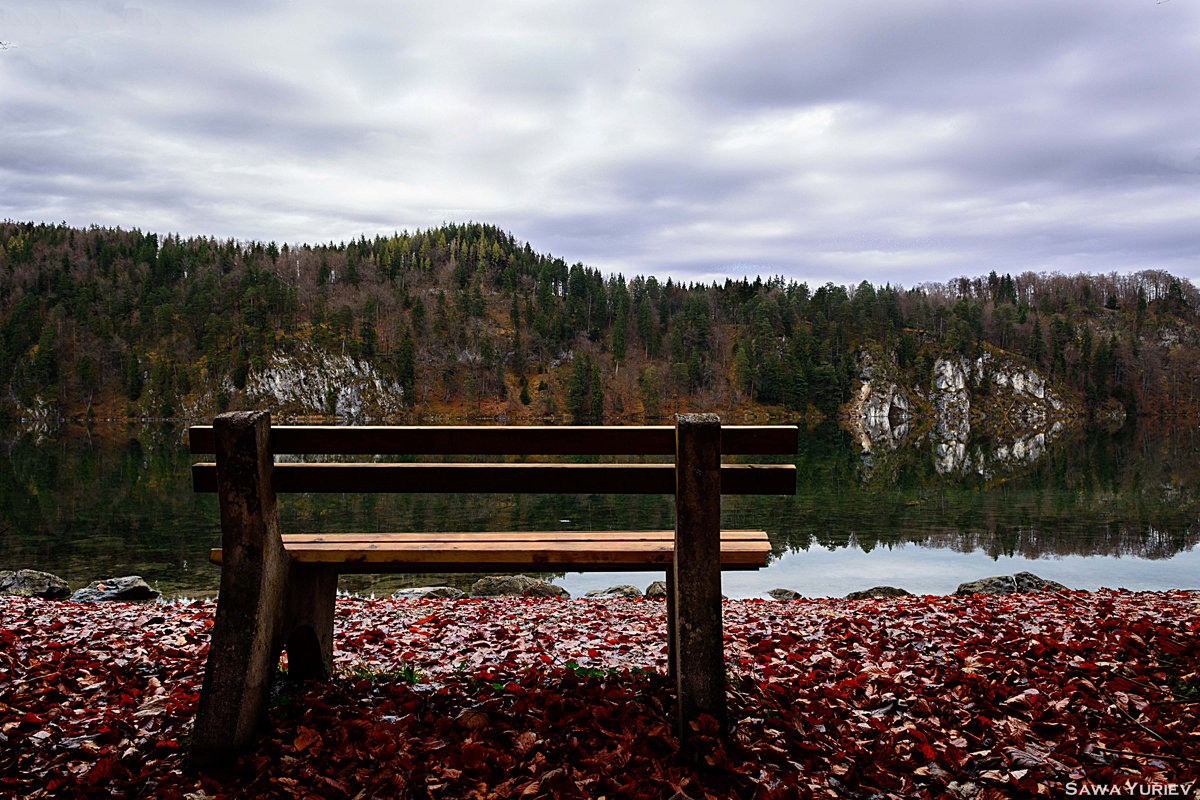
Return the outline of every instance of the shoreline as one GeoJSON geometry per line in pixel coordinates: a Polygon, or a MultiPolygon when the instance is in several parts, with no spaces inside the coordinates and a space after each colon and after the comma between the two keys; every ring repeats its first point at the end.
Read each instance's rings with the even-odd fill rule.
{"type": "MultiPolygon", "coordinates": [[[[343,575],[337,596],[369,599],[428,596],[461,598],[503,595],[521,596],[527,584],[536,584],[535,596],[553,595],[586,600],[614,592],[622,597],[664,596],[665,586],[659,572],[626,573],[580,573],[473,575],[343,575]],[[506,590],[495,591],[495,584],[513,581],[506,590]],[[458,578],[447,582],[438,582],[438,578],[458,578]],[[486,591],[479,587],[484,583],[492,584],[486,591]]],[[[921,591],[880,583],[867,587],[868,580],[842,583],[860,587],[843,594],[809,594],[784,586],[746,591],[741,572],[723,572],[723,599],[738,601],[788,601],[801,598],[830,601],[895,596],[950,597],[971,593],[1002,594],[1049,590],[1064,591],[1200,592],[1200,586],[1171,585],[1150,587],[1122,585],[1068,586],[1025,570],[1017,570],[1011,573],[972,579],[958,583],[955,591],[921,591]]],[[[33,596],[45,599],[72,599],[98,602],[127,601],[184,603],[196,600],[215,600],[219,593],[219,576],[211,588],[168,588],[162,591],[157,581],[150,585],[137,575],[103,578],[83,584],[89,591],[99,583],[112,587],[119,582],[131,582],[138,596],[78,597],[85,589],[70,590],[77,581],[69,583],[53,573],[24,568],[0,570],[0,595],[33,596]]],[[[779,583],[788,583],[785,573],[779,583]]]]}

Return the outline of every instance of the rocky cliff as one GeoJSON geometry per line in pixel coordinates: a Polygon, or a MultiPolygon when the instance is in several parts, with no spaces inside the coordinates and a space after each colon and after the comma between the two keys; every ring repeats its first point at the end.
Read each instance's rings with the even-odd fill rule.
{"type": "Polygon", "coordinates": [[[1046,445],[1079,411],[1062,390],[1053,386],[1039,372],[1020,359],[1002,351],[987,350],[977,357],[949,356],[936,359],[928,376],[915,376],[905,381],[894,364],[876,354],[863,353],[860,357],[860,385],[852,400],[842,410],[843,421],[858,439],[865,453],[878,453],[893,450],[910,437],[929,438],[935,449],[935,465],[939,473],[971,471],[988,476],[996,468],[1030,460],[1043,453],[1046,445]],[[983,433],[993,441],[987,453],[968,450],[973,434],[983,433]]]}
{"type": "MultiPolygon", "coordinates": [[[[366,418],[379,419],[394,415],[402,408],[404,399],[402,387],[392,378],[384,376],[369,362],[304,346],[293,354],[273,353],[260,367],[249,370],[243,393],[243,407],[264,407],[273,409],[280,416],[335,416],[352,419],[366,418]]],[[[224,388],[229,392],[233,387],[229,385],[224,388]]]]}

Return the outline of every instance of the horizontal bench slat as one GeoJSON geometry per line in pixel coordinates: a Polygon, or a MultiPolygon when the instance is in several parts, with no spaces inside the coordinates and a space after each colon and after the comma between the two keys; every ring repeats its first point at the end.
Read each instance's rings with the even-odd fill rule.
{"type": "MultiPolygon", "coordinates": [[[[284,548],[294,562],[324,564],[343,569],[369,568],[373,571],[412,572],[443,571],[477,571],[487,568],[663,570],[673,559],[674,544],[672,531],[626,532],[558,532],[554,531],[448,535],[476,537],[472,540],[446,541],[440,533],[396,534],[327,534],[320,537],[305,535],[285,535],[284,548]],[[600,533],[608,535],[602,539],[564,538],[564,534],[593,535],[600,533]],[[332,541],[302,541],[330,537],[332,541]],[[642,537],[649,533],[652,538],[618,538],[614,537],[642,537]],[[395,537],[416,537],[405,541],[395,537]]],[[[721,563],[723,569],[756,569],[765,565],[771,547],[764,531],[721,531],[721,563]]],[[[222,551],[215,548],[210,555],[215,563],[221,563],[222,551]]]]}
{"type": "MultiPolygon", "coordinates": [[[[286,548],[293,559],[323,561],[392,560],[397,557],[412,559],[448,557],[458,562],[489,561],[504,554],[511,554],[515,559],[536,562],[555,559],[559,553],[569,554],[568,560],[610,561],[625,558],[636,560],[648,553],[673,553],[674,544],[663,541],[613,543],[593,542],[557,542],[552,545],[522,542],[492,542],[472,544],[464,542],[391,543],[361,544],[351,548],[333,543],[304,544],[286,548]]],[[[754,542],[733,542],[722,545],[722,553],[737,560],[744,560],[764,554],[764,548],[754,542]],[[744,554],[746,559],[736,559],[736,554],[744,554]]]]}
{"type": "MultiPolygon", "coordinates": [[[[414,464],[366,463],[304,464],[275,464],[273,471],[273,488],[278,493],[315,492],[338,493],[535,493],[565,494],[674,494],[676,478],[673,464],[414,464]]],[[[721,466],[722,494],[795,494],[795,466],[790,464],[746,464],[721,466]]],[[[202,463],[193,466],[193,482],[196,492],[217,492],[216,464],[202,463]]]]}
{"type": "MultiPolygon", "coordinates": [[[[397,542],[466,542],[489,541],[552,543],[578,541],[590,542],[655,541],[674,542],[674,530],[654,530],[650,531],[575,531],[453,532],[351,532],[283,534],[282,539],[286,547],[322,543],[353,545],[360,543],[397,542]]],[[[766,533],[760,530],[722,530],[721,541],[740,541],[769,542],[766,533]]]]}
{"type": "MultiPolygon", "coordinates": [[[[565,558],[565,554],[554,562],[509,560],[505,561],[480,561],[467,564],[454,560],[442,561],[430,560],[426,561],[348,562],[311,562],[332,568],[339,574],[428,574],[562,572],[648,572],[661,574],[670,569],[673,561],[673,554],[654,554],[654,558],[626,562],[606,561],[576,561],[565,558]]],[[[752,563],[721,561],[721,571],[755,571],[764,568],[763,559],[757,559],[752,563]]]]}
{"type": "MultiPolygon", "coordinates": [[[[511,455],[675,455],[675,428],[670,426],[276,426],[270,429],[271,452],[302,455],[325,454],[363,455],[381,454],[511,455]]],[[[722,426],[722,452],[728,454],[795,455],[798,443],[798,428],[794,426],[749,426],[722,426]]],[[[196,454],[215,453],[213,426],[195,426],[188,429],[191,451],[196,454]]]]}

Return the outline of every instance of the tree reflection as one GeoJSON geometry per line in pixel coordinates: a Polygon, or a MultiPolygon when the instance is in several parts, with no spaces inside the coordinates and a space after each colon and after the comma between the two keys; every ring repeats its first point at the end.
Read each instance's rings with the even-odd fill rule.
{"type": "MultiPolygon", "coordinates": [[[[965,443],[967,470],[939,472],[936,441],[912,430],[895,449],[864,451],[850,434],[829,423],[802,431],[796,456],[797,494],[784,497],[728,497],[723,506],[723,526],[767,529],[779,554],[812,546],[854,547],[867,552],[904,543],[998,556],[1112,556],[1164,559],[1196,546],[1200,533],[1200,435],[1194,427],[1143,422],[1112,433],[1101,430],[1046,430],[1012,439],[976,438],[965,443]]],[[[111,575],[140,574],[165,590],[215,590],[219,571],[208,562],[208,550],[220,542],[216,498],[193,493],[188,452],[182,425],[109,425],[7,428],[0,431],[0,535],[6,557],[0,568],[45,568],[76,584],[111,575]]],[[[673,498],[667,496],[511,495],[348,495],[288,495],[281,500],[281,524],[285,530],[428,530],[667,529],[674,526],[673,498]]]]}

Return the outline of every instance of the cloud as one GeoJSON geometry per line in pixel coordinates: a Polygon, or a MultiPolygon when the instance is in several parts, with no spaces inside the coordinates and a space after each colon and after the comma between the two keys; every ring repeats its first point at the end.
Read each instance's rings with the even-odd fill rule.
{"type": "Polygon", "coordinates": [[[395,4],[358,0],[337,6],[298,1],[245,3],[46,2],[0,11],[0,38],[18,45],[0,53],[0,216],[278,241],[327,241],[468,220],[496,223],[540,249],[608,271],[702,280],[763,273],[817,282],[913,284],[988,271],[1165,269],[1200,278],[1200,103],[1194,77],[1200,70],[1196,4],[1105,0],[802,4],[469,2],[395,4]]]}

